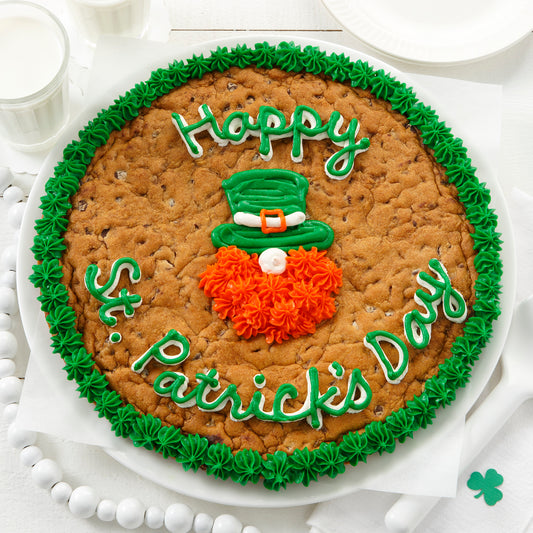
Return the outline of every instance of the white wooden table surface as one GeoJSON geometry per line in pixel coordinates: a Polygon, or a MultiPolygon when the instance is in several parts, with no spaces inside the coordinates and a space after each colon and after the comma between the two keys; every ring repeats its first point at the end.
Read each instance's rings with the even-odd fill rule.
{"type": "MultiPolygon", "coordinates": [[[[146,38],[163,41],[169,38],[184,46],[219,38],[254,32],[285,34],[331,41],[372,55],[406,72],[420,73],[503,85],[507,117],[503,123],[500,174],[504,195],[508,198],[515,185],[533,196],[533,127],[533,39],[531,35],[510,49],[495,56],[472,64],[442,67],[415,65],[390,58],[367,46],[341,28],[319,0],[231,0],[168,0],[170,12],[162,0],[153,0],[151,20],[146,38]]],[[[166,506],[177,501],[188,503],[195,512],[208,512],[214,516],[228,512],[235,515],[245,524],[256,525],[263,533],[284,532],[302,533],[310,530],[304,523],[314,506],[307,506],[285,509],[251,509],[218,505],[180,496],[140,477],[118,464],[99,449],[69,442],[43,435],[39,436],[38,443],[46,455],[60,463],[66,481],[73,486],[85,484],[95,487],[99,495],[117,500],[134,495],[148,505],[166,506]]],[[[52,501],[48,492],[35,486],[27,469],[19,464],[19,453],[11,448],[6,441],[7,424],[0,420],[0,533],[26,533],[118,532],[124,530],[115,523],[104,523],[95,518],[85,520],[72,516],[67,508],[52,501]]],[[[4,202],[0,201],[0,251],[12,242],[13,231],[6,222],[7,212],[4,202]]],[[[17,362],[17,376],[23,377],[28,354],[20,326],[17,332],[21,347],[17,362]]],[[[17,167],[14,181],[28,194],[34,176],[17,167]]],[[[70,25],[62,0],[34,0],[50,8],[70,25]]],[[[83,87],[88,63],[77,70],[77,83],[83,87]]],[[[84,45],[74,41],[73,50],[81,50],[84,45]]],[[[79,38],[74,30],[70,37],[75,41],[79,38]]],[[[7,162],[0,159],[0,166],[7,166],[7,162]]],[[[152,531],[141,528],[137,531],[152,531]]]]}

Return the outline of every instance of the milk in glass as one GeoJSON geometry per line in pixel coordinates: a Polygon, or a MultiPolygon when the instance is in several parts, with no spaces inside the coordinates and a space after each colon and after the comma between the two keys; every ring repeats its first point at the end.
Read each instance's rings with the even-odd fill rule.
{"type": "Polygon", "coordinates": [[[67,74],[69,44],[65,30],[57,19],[43,7],[24,2],[2,2],[0,6],[0,134],[10,143],[19,149],[35,149],[44,148],[51,144],[68,117],[68,83],[67,74]]]}

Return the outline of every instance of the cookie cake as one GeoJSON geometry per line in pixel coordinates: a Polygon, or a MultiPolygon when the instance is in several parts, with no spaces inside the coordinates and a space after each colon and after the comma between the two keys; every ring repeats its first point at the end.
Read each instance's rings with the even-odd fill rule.
{"type": "Polygon", "coordinates": [[[292,483],[307,485],[324,476],[334,477],[373,454],[387,453],[433,421],[437,409],[452,402],[458,388],[467,385],[475,361],[492,335],[492,322],[498,317],[502,269],[501,240],[487,187],[478,180],[465,146],[409,86],[364,61],[289,43],[261,43],[218,49],[161,67],[94,117],[65,149],[45,187],[32,250],[36,260],[30,280],[40,291],[39,302],[49,325],[53,350],[64,360],[66,378],[77,382],[80,395],[87,398],[118,436],[176,461],[186,468],[243,484],[260,482],[277,491],[292,483]]]}

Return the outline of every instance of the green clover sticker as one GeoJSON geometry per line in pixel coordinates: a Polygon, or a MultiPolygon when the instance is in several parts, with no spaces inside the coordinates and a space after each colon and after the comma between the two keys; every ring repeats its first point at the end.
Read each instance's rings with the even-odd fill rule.
{"type": "Polygon", "coordinates": [[[470,477],[467,483],[467,486],[474,491],[479,490],[480,492],[474,496],[479,499],[483,494],[486,504],[492,506],[494,505],[503,498],[503,494],[497,487],[503,483],[504,479],[495,469],[488,469],[484,477],[480,472],[473,472],[470,477]]]}

